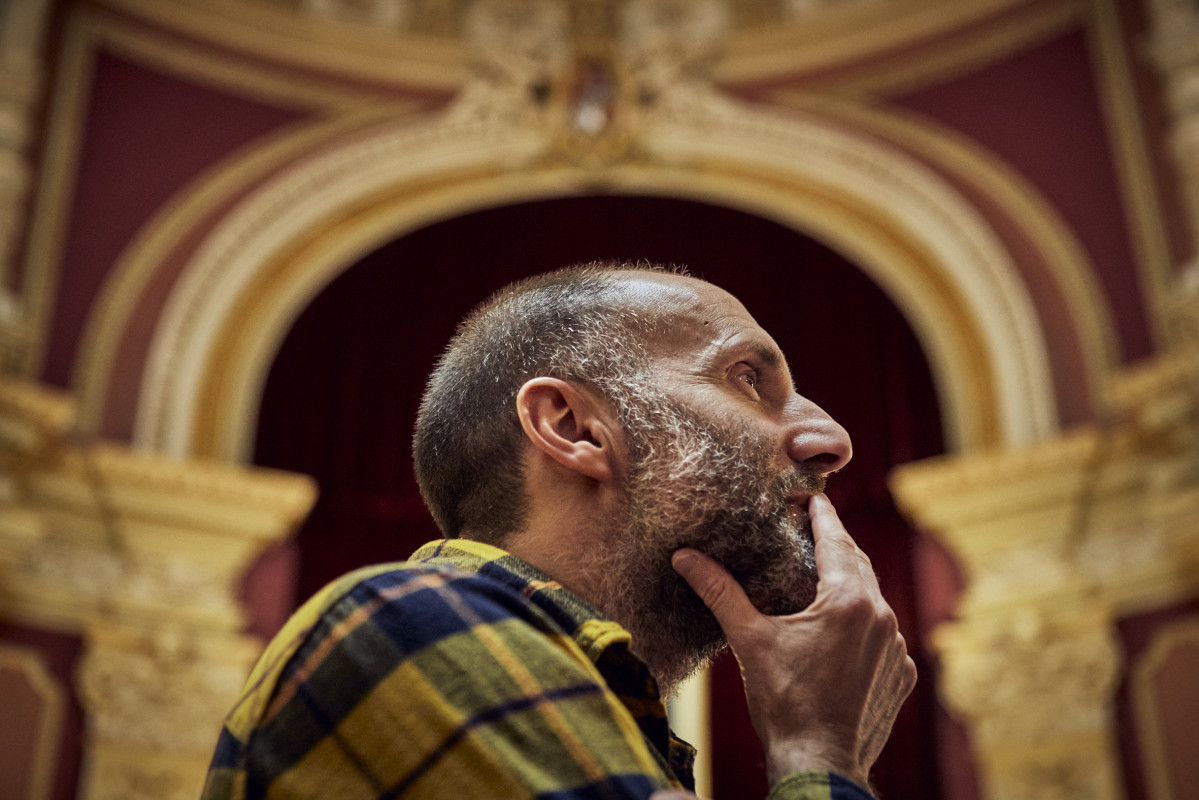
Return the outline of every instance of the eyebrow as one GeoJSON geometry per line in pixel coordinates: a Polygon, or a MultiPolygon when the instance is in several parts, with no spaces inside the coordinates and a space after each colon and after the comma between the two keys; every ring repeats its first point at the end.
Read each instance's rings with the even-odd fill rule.
{"type": "Polygon", "coordinates": [[[794,380],[786,366],[786,360],[779,348],[759,342],[751,344],[752,353],[767,368],[776,372],[780,375],[789,380],[793,390],[795,387],[794,380]]]}
{"type": "Polygon", "coordinates": [[[755,343],[752,347],[755,356],[767,366],[776,369],[781,368],[785,360],[783,354],[777,348],[760,343],[755,343]]]}

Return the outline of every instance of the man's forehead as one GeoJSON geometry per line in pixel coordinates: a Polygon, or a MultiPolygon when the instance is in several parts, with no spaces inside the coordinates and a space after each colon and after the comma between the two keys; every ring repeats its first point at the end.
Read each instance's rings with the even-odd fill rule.
{"type": "Polygon", "coordinates": [[[743,305],[732,295],[719,287],[699,279],[674,273],[645,271],[628,273],[623,282],[630,300],[669,315],[677,314],[686,317],[699,317],[707,313],[726,314],[732,311],[750,317],[743,305]]]}
{"type": "Polygon", "coordinates": [[[738,341],[757,346],[770,361],[782,360],[777,347],[740,301],[727,291],[705,281],[683,275],[647,272],[630,275],[626,287],[631,299],[661,315],[660,337],[654,344],[665,350],[677,352],[679,348],[704,350],[730,342],[738,341]]]}

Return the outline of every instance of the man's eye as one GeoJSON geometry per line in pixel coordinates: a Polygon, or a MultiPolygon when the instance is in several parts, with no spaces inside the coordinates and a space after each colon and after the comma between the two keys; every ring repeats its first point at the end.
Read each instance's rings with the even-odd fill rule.
{"type": "Polygon", "coordinates": [[[737,373],[737,379],[743,382],[756,391],[759,381],[759,376],[756,370],[751,368],[747,368],[737,373]]]}

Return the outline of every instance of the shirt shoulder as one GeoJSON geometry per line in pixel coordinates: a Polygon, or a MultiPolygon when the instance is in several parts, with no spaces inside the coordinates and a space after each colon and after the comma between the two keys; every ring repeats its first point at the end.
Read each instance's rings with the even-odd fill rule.
{"type": "Polygon", "coordinates": [[[347,797],[382,795],[368,787],[383,787],[397,796],[420,785],[419,796],[440,796],[430,786],[452,787],[455,797],[476,780],[482,796],[537,796],[598,782],[631,781],[649,790],[664,781],[633,720],[568,633],[512,586],[449,566],[424,564],[377,568],[348,577],[323,593],[301,618],[271,665],[259,674],[257,711],[226,731],[240,748],[240,770],[250,797],[256,787],[287,787],[296,794],[339,781],[347,797]]]}

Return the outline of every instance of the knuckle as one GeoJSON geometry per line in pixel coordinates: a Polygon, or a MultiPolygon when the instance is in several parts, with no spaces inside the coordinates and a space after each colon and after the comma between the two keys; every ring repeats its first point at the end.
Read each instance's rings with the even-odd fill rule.
{"type": "Polygon", "coordinates": [[[866,552],[855,546],[854,551],[862,566],[873,571],[872,562],[869,556],[866,552]]]}
{"type": "Polygon", "coordinates": [[[836,604],[837,613],[849,620],[862,624],[869,624],[875,613],[873,601],[862,588],[849,586],[839,593],[836,604]]]}
{"type": "Polygon", "coordinates": [[[881,631],[893,637],[899,636],[902,643],[902,636],[899,631],[899,626],[897,617],[893,609],[885,603],[881,606],[875,608],[875,623],[881,631]]]}

